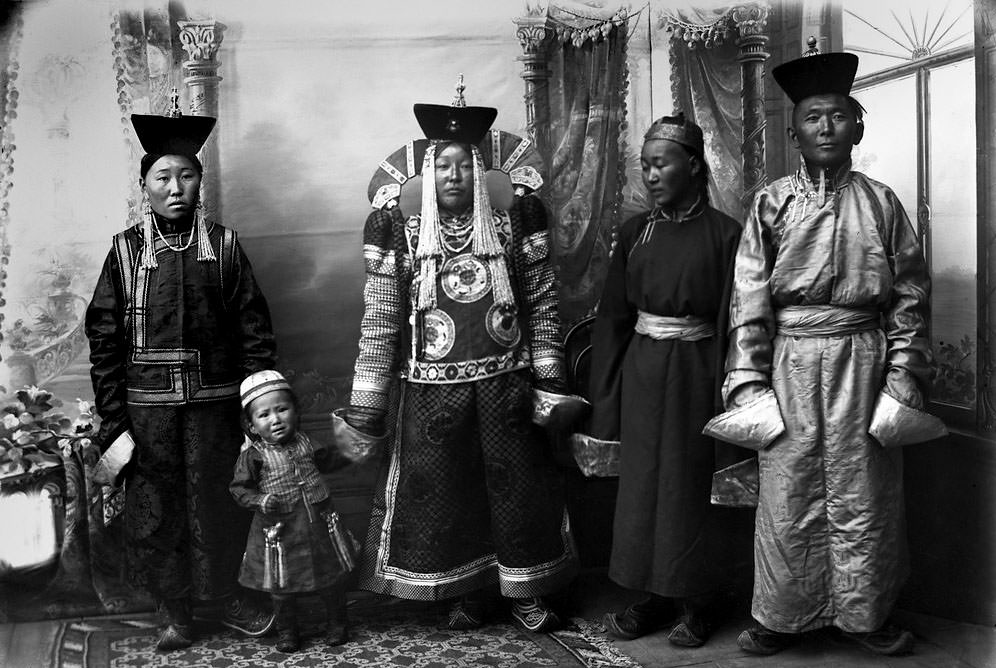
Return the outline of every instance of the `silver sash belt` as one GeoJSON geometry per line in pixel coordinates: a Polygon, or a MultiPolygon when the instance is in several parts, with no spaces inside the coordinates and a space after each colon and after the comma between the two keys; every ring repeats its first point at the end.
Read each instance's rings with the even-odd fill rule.
{"type": "Polygon", "coordinates": [[[635,329],[636,333],[647,336],[655,340],[674,339],[689,341],[694,341],[712,337],[716,334],[715,323],[703,318],[693,316],[677,317],[661,316],[639,311],[635,329]]]}
{"type": "Polygon", "coordinates": [[[880,311],[876,308],[851,308],[826,305],[814,306],[788,306],[777,311],[776,316],[778,334],[783,336],[818,337],[842,336],[864,331],[879,329],[881,325],[880,311]]]}

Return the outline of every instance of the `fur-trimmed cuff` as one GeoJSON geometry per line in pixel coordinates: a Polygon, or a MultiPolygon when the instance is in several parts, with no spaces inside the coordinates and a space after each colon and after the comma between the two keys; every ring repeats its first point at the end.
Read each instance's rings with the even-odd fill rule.
{"type": "Polygon", "coordinates": [[[136,445],[130,431],[126,430],[119,435],[104,452],[94,467],[91,476],[92,481],[105,485],[115,486],[119,484],[117,479],[126,465],[130,462],[136,445]]]}
{"type": "Polygon", "coordinates": [[[348,424],[345,418],[346,408],[335,409],[331,414],[333,438],[337,448],[346,458],[355,463],[366,461],[381,451],[387,438],[386,433],[376,436],[364,433],[348,424]]]}
{"type": "Polygon", "coordinates": [[[711,419],[705,426],[702,433],[706,435],[738,446],[756,450],[760,450],[768,446],[786,430],[774,391],[768,388],[760,395],[743,405],[723,413],[711,419]]]}
{"type": "Polygon", "coordinates": [[[573,456],[580,470],[585,476],[610,477],[619,475],[620,442],[597,439],[585,434],[575,433],[570,436],[570,445],[573,456]]]}
{"type": "Polygon", "coordinates": [[[868,432],[878,443],[885,447],[896,447],[940,438],[948,434],[947,428],[939,418],[923,411],[902,404],[884,390],[879,393],[873,413],[868,432]]]}
{"type": "Polygon", "coordinates": [[[575,395],[558,394],[539,389],[533,389],[533,408],[532,421],[539,426],[560,430],[568,430],[590,410],[591,404],[582,397],[575,395]]]}

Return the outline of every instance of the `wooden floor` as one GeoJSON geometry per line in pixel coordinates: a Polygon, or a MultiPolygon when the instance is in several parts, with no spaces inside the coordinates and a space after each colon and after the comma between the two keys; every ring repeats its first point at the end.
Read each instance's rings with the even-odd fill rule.
{"type": "MultiPolygon", "coordinates": [[[[756,657],[745,654],[736,646],[736,637],[750,622],[746,610],[739,618],[719,629],[704,647],[696,649],[677,648],[668,643],[665,630],[630,642],[615,641],[618,648],[646,668],[665,667],[695,667],[738,668],[752,666],[768,668],[859,668],[867,667],[996,668],[996,628],[962,623],[898,610],[893,618],[916,634],[917,644],[914,654],[903,657],[878,657],[838,635],[827,632],[818,632],[801,643],[773,657],[756,657]]],[[[58,624],[50,621],[0,625],[0,668],[46,668],[58,624]]],[[[575,589],[574,614],[590,619],[599,619],[606,611],[621,609],[639,595],[616,588],[602,574],[590,573],[583,576],[575,589]]]]}
{"type": "MultiPolygon", "coordinates": [[[[618,648],[646,668],[683,667],[738,668],[754,666],[761,668],[888,668],[896,667],[923,668],[996,668],[996,628],[955,622],[939,618],[897,610],[893,616],[894,620],[915,634],[917,642],[914,654],[901,657],[883,657],[875,655],[837,634],[826,631],[817,632],[797,645],[771,657],[759,657],[746,654],[735,644],[738,634],[752,623],[746,606],[740,617],[718,629],[706,645],[696,649],[677,648],[668,642],[666,630],[632,641],[615,641],[618,648]]],[[[606,610],[620,610],[635,598],[632,592],[623,591],[601,578],[594,580],[583,590],[589,592],[579,603],[579,616],[596,619],[606,610]]]]}

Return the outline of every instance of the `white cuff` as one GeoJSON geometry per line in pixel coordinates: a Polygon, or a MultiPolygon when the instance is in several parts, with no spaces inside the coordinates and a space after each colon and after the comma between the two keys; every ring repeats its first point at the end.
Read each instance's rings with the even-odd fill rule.
{"type": "Polygon", "coordinates": [[[942,420],[930,414],[902,404],[887,392],[880,391],[873,412],[868,432],[879,443],[884,447],[895,447],[932,440],[947,435],[948,431],[942,420]]]}
{"type": "Polygon", "coordinates": [[[774,391],[769,388],[741,406],[727,411],[711,419],[705,426],[702,433],[713,438],[754,450],[760,450],[768,446],[786,430],[774,391]]]}
{"type": "Polygon", "coordinates": [[[109,448],[105,451],[93,468],[91,479],[98,483],[111,486],[116,486],[116,480],[122,470],[131,460],[136,445],[129,429],[116,438],[109,448]]]}

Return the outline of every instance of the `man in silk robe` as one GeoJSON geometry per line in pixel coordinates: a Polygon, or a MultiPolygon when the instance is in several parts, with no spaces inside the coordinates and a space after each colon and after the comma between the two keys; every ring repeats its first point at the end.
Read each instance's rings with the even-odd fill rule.
{"type": "Polygon", "coordinates": [[[757,654],[777,653],[804,631],[833,625],[875,653],[898,654],[912,650],[912,634],[886,621],[908,573],[906,547],[901,450],[885,448],[867,433],[880,391],[907,407],[922,408],[929,375],[930,354],[926,337],[930,286],[920,240],[892,189],[851,169],[850,153],[864,133],[862,106],[849,96],[858,60],[853,54],[833,53],[802,57],[773,69],[774,77],[795,104],[789,138],[802,155],[802,168],[761,190],[751,206],[737,254],[730,317],[730,343],[723,394],[728,410],[745,404],[773,389],[786,430],[759,454],[760,485],[755,538],[755,569],[752,614],[758,625],[742,633],[737,643],[746,651],[757,654]]]}

